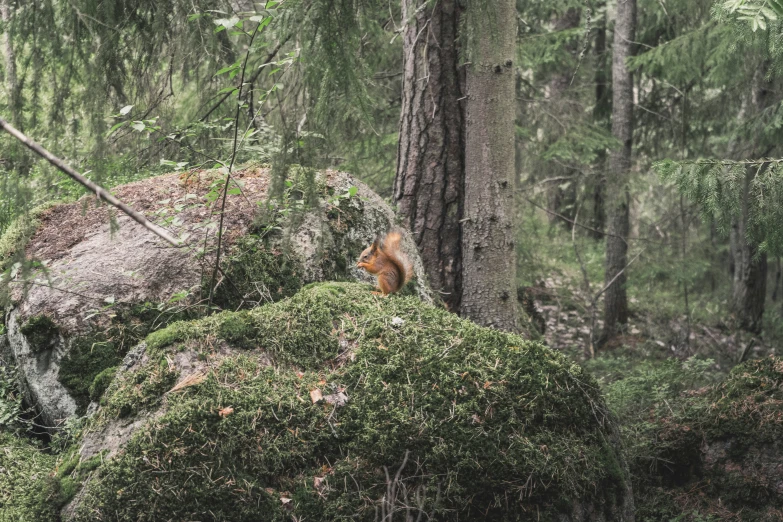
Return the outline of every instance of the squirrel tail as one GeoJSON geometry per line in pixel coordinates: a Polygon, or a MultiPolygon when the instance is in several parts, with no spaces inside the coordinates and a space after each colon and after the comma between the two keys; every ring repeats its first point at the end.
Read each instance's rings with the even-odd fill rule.
{"type": "Polygon", "coordinates": [[[402,287],[411,280],[413,273],[413,268],[412,264],[400,246],[402,235],[400,232],[395,230],[387,234],[383,241],[383,250],[391,257],[396,259],[403,273],[403,280],[402,287]]]}

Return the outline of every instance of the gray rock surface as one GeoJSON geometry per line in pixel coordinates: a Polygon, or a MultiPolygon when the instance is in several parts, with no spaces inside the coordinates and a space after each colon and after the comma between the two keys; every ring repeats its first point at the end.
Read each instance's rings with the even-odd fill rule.
{"type": "MultiPolygon", "coordinates": [[[[41,262],[46,268],[13,282],[14,306],[7,311],[8,345],[19,367],[24,391],[28,401],[40,408],[42,425],[57,426],[77,412],[77,404],[58,379],[60,363],[67,354],[72,339],[109,327],[114,307],[166,302],[177,292],[185,290],[197,295],[204,269],[209,270],[209,258],[196,255],[204,242],[204,234],[216,220],[211,214],[205,195],[215,174],[203,173],[194,181],[175,174],[152,178],[113,189],[118,197],[181,236],[190,235],[186,248],[173,248],[124,215],[110,215],[105,206],[95,206],[90,195],[73,204],[55,206],[42,214],[41,225],[27,248],[27,257],[41,262]],[[32,350],[20,327],[31,318],[43,315],[50,318],[60,332],[45,351],[32,350]]],[[[321,268],[330,251],[353,252],[360,245],[369,245],[376,236],[394,227],[395,219],[392,209],[367,186],[346,173],[327,171],[319,175],[319,181],[339,197],[356,186],[355,196],[338,200],[321,199],[286,235],[286,242],[305,267],[303,283],[323,280],[327,276],[321,268]],[[351,213],[351,219],[339,224],[339,234],[334,232],[327,213],[337,205],[351,213]]],[[[228,196],[224,236],[228,243],[247,232],[261,203],[266,200],[271,175],[269,169],[252,168],[242,180],[242,194],[228,196]]],[[[424,278],[424,270],[412,239],[405,236],[403,246],[414,266],[420,296],[431,303],[432,297],[424,278]]],[[[371,282],[375,279],[355,267],[356,260],[352,259],[345,263],[349,276],[361,281],[371,282]]]]}

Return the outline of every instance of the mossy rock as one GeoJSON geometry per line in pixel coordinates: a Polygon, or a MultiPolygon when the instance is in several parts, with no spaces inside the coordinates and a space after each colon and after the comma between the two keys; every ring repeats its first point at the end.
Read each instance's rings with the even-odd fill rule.
{"type": "MultiPolygon", "coordinates": [[[[783,515],[783,359],[774,356],[747,362],[734,368],[726,380],[718,385],[689,394],[682,401],[682,413],[678,407],[671,415],[645,421],[656,423],[651,435],[655,447],[667,449],[654,457],[660,461],[657,466],[659,480],[650,485],[642,483],[639,489],[642,509],[652,517],[638,520],[653,520],[664,511],[668,514],[686,505],[692,513],[712,514],[716,520],[732,519],[757,522],[778,521],[783,515]]],[[[689,514],[681,520],[702,520],[689,514]]]]}
{"type": "Polygon", "coordinates": [[[545,521],[630,520],[632,502],[606,409],[593,379],[578,366],[544,346],[513,335],[481,327],[408,296],[375,297],[368,284],[324,283],[306,286],[293,297],[248,311],[226,312],[200,320],[176,323],[147,337],[145,349],[132,352],[105,393],[78,446],[86,460],[103,450],[110,452],[63,514],[65,520],[338,520],[376,520],[382,514],[410,507],[412,515],[434,520],[540,520],[545,521]],[[118,426],[136,426],[115,448],[105,442],[118,426]]]}
{"type": "Polygon", "coordinates": [[[63,495],[60,481],[53,476],[56,458],[33,441],[13,434],[0,432],[0,495],[0,521],[57,520],[59,507],[67,500],[63,495]]]}
{"type": "MultiPolygon", "coordinates": [[[[274,182],[269,168],[249,166],[232,174],[242,185],[241,194],[229,193],[226,203],[220,271],[212,277],[217,245],[204,242],[204,230],[216,225],[209,217],[211,191],[223,179],[219,170],[169,174],[113,188],[115,195],[186,239],[187,248],[171,249],[122,213],[115,215],[89,195],[75,202],[40,207],[10,226],[0,238],[0,267],[13,267],[14,284],[0,283],[0,298],[4,299],[9,344],[22,379],[26,402],[39,410],[41,423],[55,430],[70,418],[84,413],[106,383],[93,386],[100,373],[118,365],[128,350],[150,332],[178,318],[204,317],[218,309],[245,309],[290,297],[308,282],[328,280],[372,282],[372,277],[356,268],[356,257],[377,235],[395,226],[394,212],[380,197],[348,174],[335,171],[311,172],[312,198],[307,207],[294,197],[304,180],[303,169],[294,168],[282,199],[269,199],[268,187],[274,182]],[[47,285],[35,283],[35,278],[46,279],[47,285]]],[[[408,291],[432,301],[414,243],[407,235],[403,243],[418,276],[408,291]]]]}

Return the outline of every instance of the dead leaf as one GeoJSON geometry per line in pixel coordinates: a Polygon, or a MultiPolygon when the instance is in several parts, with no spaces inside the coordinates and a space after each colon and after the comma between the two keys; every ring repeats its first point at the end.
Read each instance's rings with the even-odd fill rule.
{"type": "Polygon", "coordinates": [[[323,398],[322,392],[317,388],[314,389],[310,391],[310,396],[313,404],[314,404],[322,400],[323,398]]]}
{"type": "Polygon", "coordinates": [[[222,409],[218,412],[220,417],[224,418],[232,414],[234,411],[233,407],[228,406],[222,409]]]}
{"type": "Polygon", "coordinates": [[[325,480],[325,477],[314,477],[314,485],[315,489],[319,490],[322,489],[324,480],[325,480]]]}

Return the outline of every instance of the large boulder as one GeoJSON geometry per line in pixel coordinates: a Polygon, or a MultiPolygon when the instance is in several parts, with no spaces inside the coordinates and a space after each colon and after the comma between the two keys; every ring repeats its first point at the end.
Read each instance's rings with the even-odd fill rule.
{"type": "Polygon", "coordinates": [[[650,427],[637,433],[646,433],[649,439],[645,470],[639,472],[640,511],[644,520],[661,520],[676,517],[684,521],[715,520],[736,520],[766,522],[778,521],[783,518],[783,358],[768,357],[747,362],[734,368],[722,383],[687,393],[643,420],[650,427]]]}
{"type": "MultiPolygon", "coordinates": [[[[184,248],[173,248],[130,219],[87,196],[74,203],[48,206],[18,220],[0,239],[0,262],[7,271],[6,321],[9,345],[18,365],[27,401],[41,410],[37,423],[52,428],[85,411],[91,400],[98,398],[127,351],[148,333],[176,319],[197,317],[213,311],[207,304],[212,279],[223,176],[217,171],[202,171],[151,178],[114,189],[116,196],[187,241],[184,248]]],[[[223,255],[211,304],[230,309],[246,308],[287,297],[309,282],[325,280],[372,280],[354,266],[357,256],[376,236],[394,225],[394,212],[372,191],[348,174],[330,170],[313,176],[303,169],[292,168],[281,196],[268,203],[268,188],[272,182],[270,168],[250,167],[235,173],[237,184],[230,187],[224,214],[223,255]]],[[[431,301],[415,246],[407,237],[404,246],[413,262],[418,281],[410,290],[426,301],[431,301]]]]}
{"type": "Polygon", "coordinates": [[[480,327],[412,296],[373,296],[370,285],[353,283],[320,283],[306,286],[291,298],[245,311],[219,313],[200,320],[178,322],[153,333],[130,353],[61,465],[76,470],[84,462],[99,462],[90,473],[77,475],[83,486],[61,513],[64,521],[233,520],[450,520],[633,521],[633,499],[614,431],[595,380],[559,353],[518,336],[480,327]]]}

